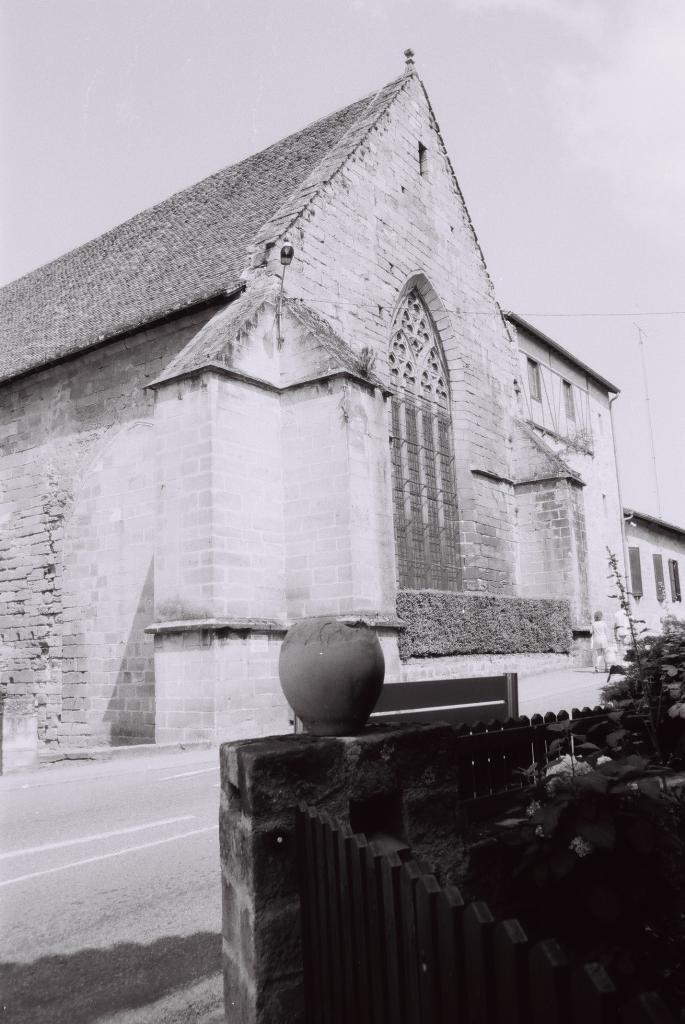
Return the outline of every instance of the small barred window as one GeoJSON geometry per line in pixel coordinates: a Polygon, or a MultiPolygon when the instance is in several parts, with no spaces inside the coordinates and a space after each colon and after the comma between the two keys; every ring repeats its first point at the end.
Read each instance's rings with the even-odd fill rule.
{"type": "Polygon", "coordinates": [[[447,373],[441,346],[432,318],[417,289],[408,293],[398,312],[393,327],[389,358],[390,380],[393,392],[391,434],[394,517],[398,579],[400,588],[461,590],[461,578],[457,502],[447,373]]]}

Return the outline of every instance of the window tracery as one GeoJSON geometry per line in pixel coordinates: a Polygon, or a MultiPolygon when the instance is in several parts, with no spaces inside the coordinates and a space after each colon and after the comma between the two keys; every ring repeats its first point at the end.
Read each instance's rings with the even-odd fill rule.
{"type": "Polygon", "coordinates": [[[394,516],[398,578],[400,588],[461,590],[461,577],[456,486],[452,449],[447,372],[437,331],[418,290],[414,288],[408,293],[397,314],[393,326],[389,357],[390,380],[393,389],[391,434],[394,516]]]}

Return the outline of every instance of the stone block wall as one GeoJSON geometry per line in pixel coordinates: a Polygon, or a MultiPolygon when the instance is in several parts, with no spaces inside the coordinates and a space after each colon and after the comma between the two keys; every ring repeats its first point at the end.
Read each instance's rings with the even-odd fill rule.
{"type": "Polygon", "coordinates": [[[592,611],[602,610],[607,618],[616,610],[616,603],[608,596],[614,591],[608,575],[607,548],[617,555],[619,564],[623,565],[621,526],[622,511],[619,498],[610,402],[611,391],[571,357],[524,328],[512,324],[511,328],[520,350],[520,383],[523,389],[519,407],[520,416],[536,427],[546,446],[559,456],[580,478],[584,485],[581,493],[575,493],[568,514],[569,525],[578,539],[578,552],[576,589],[586,592],[586,600],[578,605],[578,627],[589,631],[592,611]],[[527,356],[538,362],[542,379],[542,404],[530,400],[527,373],[527,356]],[[561,393],[562,381],[572,385],[575,421],[566,417],[564,397],[561,393]],[[585,521],[585,542],[582,541],[581,519],[585,521]]]}
{"type": "MultiPolygon", "coordinates": [[[[296,255],[285,276],[288,294],[303,299],[331,324],[356,353],[368,346],[376,357],[375,371],[385,383],[389,380],[388,357],[393,314],[404,291],[414,285],[418,286],[439,330],[449,370],[454,447],[466,589],[514,593],[516,556],[509,469],[510,416],[516,370],[516,349],[504,326],[486,268],[421,84],[410,77],[394,102],[346,164],[301,211],[289,233],[296,255]],[[427,148],[427,173],[420,174],[419,142],[427,148]]],[[[281,272],[276,244],[262,266],[250,272],[256,277],[281,272]]],[[[282,229],[279,221],[271,240],[276,242],[282,229]]],[[[254,256],[257,263],[264,261],[264,247],[254,256]]]]}
{"type": "Polygon", "coordinates": [[[209,372],[158,387],[155,411],[156,467],[158,494],[156,545],[156,617],[158,621],[246,617],[282,617],[284,613],[281,436],[281,418],[278,392],[209,372]]]}
{"type": "Polygon", "coordinates": [[[519,534],[519,554],[520,592],[522,596],[568,599],[571,605],[574,628],[586,628],[589,616],[588,601],[586,534],[582,491],[579,484],[566,479],[551,479],[520,484],[516,486],[517,522],[519,534]]]}
{"type": "Polygon", "coordinates": [[[107,741],[126,742],[153,738],[152,642],[142,631],[151,619],[152,493],[154,474],[150,441],[154,396],[144,388],[212,313],[204,311],[154,327],[1,386],[0,425],[0,592],[3,601],[0,687],[10,695],[33,697],[37,701],[39,738],[48,745],[85,746],[107,741]]]}
{"type": "Polygon", "coordinates": [[[212,744],[225,740],[263,736],[291,731],[286,703],[278,684],[278,661],[284,630],[268,632],[251,629],[192,628],[161,630],[155,634],[155,663],[157,683],[155,740],[159,744],[212,744]]]}
{"type": "Polygon", "coordinates": [[[385,404],[379,392],[343,378],[286,391],[283,395],[283,466],[286,551],[286,595],[288,620],[314,614],[357,614],[371,611],[394,616],[395,573],[389,463],[385,404]]]}
{"type": "Polygon", "coordinates": [[[304,1021],[295,811],[302,800],[367,833],[380,832],[408,845],[419,856],[448,870],[455,850],[458,790],[451,728],[441,725],[407,728],[368,729],[354,737],[325,738],[293,736],[224,744],[221,749],[220,843],[222,880],[224,985],[226,1018],[233,1024],[299,1024],[304,1021]]]}

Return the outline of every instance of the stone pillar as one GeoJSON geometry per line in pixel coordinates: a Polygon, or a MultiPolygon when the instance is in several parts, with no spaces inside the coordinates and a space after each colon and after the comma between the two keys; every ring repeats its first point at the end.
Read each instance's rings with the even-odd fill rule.
{"type": "Polygon", "coordinates": [[[234,1024],[299,1024],[304,1020],[302,963],[295,812],[301,800],[371,836],[382,834],[403,841],[427,861],[448,870],[457,830],[457,783],[453,731],[446,725],[427,726],[369,728],[356,737],[287,736],[223,744],[221,748],[221,796],[220,829],[223,913],[223,959],[226,1020],[234,1024]]]}
{"type": "Polygon", "coordinates": [[[147,630],[155,634],[155,739],[159,744],[202,743],[288,730],[287,708],[278,684],[277,663],[284,627],[285,608],[280,398],[276,387],[239,375],[207,369],[197,375],[158,384],[155,411],[158,487],[155,564],[155,623],[147,630]]]}

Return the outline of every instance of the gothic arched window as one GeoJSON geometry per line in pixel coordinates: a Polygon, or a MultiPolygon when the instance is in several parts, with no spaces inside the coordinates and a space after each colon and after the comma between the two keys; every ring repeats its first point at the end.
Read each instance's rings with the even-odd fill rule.
{"type": "Polygon", "coordinates": [[[418,290],[414,288],[406,296],[397,313],[393,326],[389,358],[390,380],[392,391],[392,479],[398,580],[400,588],[459,590],[462,584],[460,562],[457,503],[447,371],[436,328],[418,290]]]}

